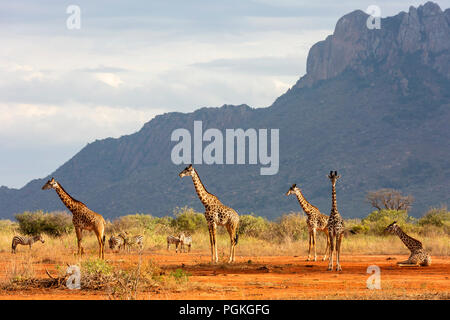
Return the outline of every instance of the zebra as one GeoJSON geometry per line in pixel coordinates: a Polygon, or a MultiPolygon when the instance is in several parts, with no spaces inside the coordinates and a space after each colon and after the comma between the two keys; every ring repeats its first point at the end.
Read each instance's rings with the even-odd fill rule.
{"type": "Polygon", "coordinates": [[[121,247],[125,248],[124,247],[124,240],[122,237],[118,236],[116,236],[112,235],[109,240],[108,239],[110,249],[114,250],[117,246],[120,251],[121,247]]]}
{"type": "Polygon", "coordinates": [[[143,245],[144,237],[143,235],[139,235],[128,237],[128,233],[125,231],[124,233],[120,233],[119,236],[120,237],[122,238],[124,242],[124,246],[127,250],[129,253],[131,250],[131,246],[138,245],[141,251],[142,249],[143,251],[143,245]]]}
{"type": "MultiPolygon", "coordinates": [[[[177,253],[178,251],[178,247],[181,243],[181,242],[180,238],[172,235],[169,235],[167,238],[167,250],[169,250],[170,244],[175,244],[176,250],[177,253]]],[[[181,246],[180,248],[180,253],[181,251],[181,246]]]]}
{"type": "Polygon", "coordinates": [[[12,253],[16,254],[16,248],[18,244],[25,245],[29,245],[30,250],[31,248],[33,243],[40,241],[43,243],[45,242],[41,235],[33,236],[34,237],[17,236],[17,235],[13,237],[12,242],[12,246],[11,244],[12,249],[12,253]]]}
{"type": "Polygon", "coordinates": [[[184,250],[182,251],[186,252],[185,245],[189,246],[188,247],[188,252],[192,251],[191,250],[192,240],[192,236],[188,235],[189,236],[183,235],[184,237],[182,238],[181,245],[181,249],[179,250],[184,250]]]}

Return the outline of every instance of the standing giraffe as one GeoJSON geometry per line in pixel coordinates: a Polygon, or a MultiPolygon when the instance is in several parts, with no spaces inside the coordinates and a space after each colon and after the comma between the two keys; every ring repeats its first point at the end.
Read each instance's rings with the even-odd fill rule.
{"type": "Polygon", "coordinates": [[[218,261],[217,249],[216,242],[216,230],[218,225],[225,226],[229,234],[231,243],[230,252],[229,263],[234,262],[235,258],[235,247],[238,241],[238,236],[237,232],[239,223],[239,217],[236,211],[229,207],[228,207],[221,203],[217,197],[206,190],[198,174],[191,164],[187,167],[179,174],[180,178],[187,176],[191,176],[198,196],[205,208],[205,217],[207,221],[210,237],[211,251],[212,261],[216,264],[218,261]]]}
{"type": "Polygon", "coordinates": [[[74,225],[78,243],[78,253],[79,255],[83,254],[82,239],[82,234],[83,230],[94,231],[97,237],[99,246],[99,258],[104,259],[105,231],[105,220],[101,215],[91,210],[83,203],[71,197],[56,180],[53,178],[42,187],[43,190],[54,189],[66,207],[72,212],[73,216],[72,221],[74,225]]]}
{"type": "Polygon", "coordinates": [[[431,265],[431,257],[429,253],[424,250],[421,242],[409,236],[397,225],[396,221],[386,227],[385,232],[389,232],[397,235],[411,252],[410,257],[405,261],[396,263],[401,266],[404,265],[414,265],[427,266],[431,265]]]}
{"type": "Polygon", "coordinates": [[[340,264],[340,257],[341,245],[344,234],[344,223],[343,219],[339,213],[337,208],[336,195],[336,190],[335,188],[336,182],[340,177],[340,175],[337,175],[337,171],[330,171],[330,174],[328,176],[332,184],[332,205],[330,217],[329,217],[327,226],[330,240],[330,250],[328,270],[331,271],[333,268],[333,255],[336,250],[336,271],[342,271],[340,264]]]}
{"type": "Polygon", "coordinates": [[[314,248],[314,261],[317,261],[316,246],[316,234],[317,230],[324,232],[326,236],[327,243],[325,253],[323,257],[323,261],[326,259],[328,251],[329,245],[329,237],[327,225],[329,217],[321,213],[318,208],[310,204],[305,198],[302,193],[300,188],[299,189],[294,183],[285,195],[287,196],[295,194],[297,198],[300,205],[307,216],[307,223],[309,231],[309,248],[307,261],[310,261],[311,251],[312,244],[314,248]]]}

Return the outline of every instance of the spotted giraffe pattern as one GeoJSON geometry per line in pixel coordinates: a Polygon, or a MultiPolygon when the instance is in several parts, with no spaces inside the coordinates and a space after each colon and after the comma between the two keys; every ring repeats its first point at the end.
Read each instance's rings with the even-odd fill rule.
{"type": "Polygon", "coordinates": [[[309,233],[309,248],[307,261],[311,260],[311,247],[314,246],[314,261],[317,261],[316,244],[316,232],[319,231],[323,232],[326,236],[327,243],[325,253],[323,259],[324,260],[326,259],[329,247],[329,241],[328,230],[327,226],[329,217],[321,213],[318,208],[310,204],[305,198],[302,193],[300,188],[293,184],[286,194],[288,196],[292,194],[296,196],[299,203],[303,210],[307,216],[307,222],[309,233]]]}
{"type": "Polygon", "coordinates": [[[407,260],[402,262],[398,262],[399,265],[414,265],[427,266],[431,265],[431,257],[429,253],[424,250],[421,242],[409,236],[394,222],[387,227],[386,226],[385,232],[389,232],[397,235],[411,252],[410,256],[407,260]]]}
{"type": "Polygon", "coordinates": [[[342,271],[340,264],[340,259],[341,245],[344,234],[344,223],[343,219],[338,211],[337,207],[336,194],[336,181],[341,177],[337,173],[337,171],[330,171],[330,174],[328,176],[332,184],[332,206],[330,215],[327,226],[329,234],[330,240],[330,252],[328,269],[330,272],[333,268],[333,258],[335,252],[336,254],[336,271],[342,271]]]}
{"type": "Polygon", "coordinates": [[[216,243],[216,232],[217,226],[225,226],[229,234],[231,243],[230,248],[230,252],[229,263],[234,262],[235,258],[235,247],[238,241],[238,234],[237,234],[239,222],[239,217],[236,211],[229,207],[222,204],[216,196],[208,192],[201,181],[197,171],[190,165],[182,171],[179,175],[182,178],[186,176],[191,176],[197,195],[205,208],[205,212],[204,214],[208,225],[210,237],[212,262],[217,263],[218,261],[218,257],[216,243]]]}
{"type": "Polygon", "coordinates": [[[83,203],[71,197],[53,177],[42,187],[43,190],[54,189],[66,207],[72,212],[73,216],[72,221],[75,228],[78,244],[78,253],[79,255],[83,254],[82,239],[82,234],[83,230],[94,231],[97,237],[99,245],[99,258],[104,259],[105,231],[105,220],[101,215],[91,210],[83,203]]]}

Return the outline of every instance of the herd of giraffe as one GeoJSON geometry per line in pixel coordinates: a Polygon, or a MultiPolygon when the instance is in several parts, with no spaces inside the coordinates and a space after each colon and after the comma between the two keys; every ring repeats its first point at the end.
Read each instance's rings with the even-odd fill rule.
{"type": "MultiPolygon", "coordinates": [[[[309,232],[309,248],[307,261],[311,260],[311,247],[314,247],[314,261],[317,261],[316,242],[317,230],[325,233],[327,244],[323,259],[329,258],[328,271],[333,270],[334,255],[336,258],[336,271],[343,271],[340,262],[340,256],[345,227],[343,219],[337,208],[336,191],[336,183],[340,176],[336,171],[330,171],[328,177],[332,186],[332,206],[330,216],[323,215],[317,207],[310,204],[304,197],[300,188],[294,183],[286,194],[288,196],[292,194],[296,196],[301,207],[307,216],[307,224],[309,232]]],[[[230,237],[230,253],[228,263],[235,262],[235,249],[238,242],[239,215],[235,210],[225,205],[214,195],[207,191],[194,167],[190,165],[178,174],[180,178],[191,176],[197,194],[205,209],[205,216],[209,231],[212,263],[218,263],[218,256],[216,242],[216,231],[218,226],[224,226],[230,237]]],[[[55,179],[51,178],[42,188],[43,190],[54,189],[66,207],[72,212],[78,247],[78,255],[83,254],[82,239],[83,230],[93,231],[98,239],[99,251],[99,258],[104,259],[105,233],[106,222],[101,215],[91,210],[83,203],[71,197],[55,179]]],[[[407,235],[394,221],[393,223],[386,227],[385,232],[397,234],[412,254],[406,261],[399,262],[399,265],[414,265],[427,266],[431,264],[431,255],[424,250],[421,242],[407,235]]],[[[111,247],[117,245],[126,247],[127,240],[139,244],[142,250],[143,236],[131,238],[123,234],[118,237],[112,236],[109,241],[111,247]]],[[[187,243],[190,249],[192,238],[184,235],[177,237],[171,236],[167,237],[167,247],[171,243],[175,243],[178,251],[178,245],[187,243]]],[[[27,244],[31,246],[34,241],[43,241],[42,237],[28,238],[18,236],[13,238],[13,253],[17,244],[27,244]]]]}

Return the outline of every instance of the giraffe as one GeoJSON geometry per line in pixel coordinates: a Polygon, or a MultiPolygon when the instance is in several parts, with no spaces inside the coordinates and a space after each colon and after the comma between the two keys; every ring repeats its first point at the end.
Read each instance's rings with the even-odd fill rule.
{"type": "Polygon", "coordinates": [[[397,235],[411,252],[410,256],[408,260],[396,263],[400,266],[409,265],[414,265],[427,266],[431,265],[431,257],[429,253],[424,250],[421,242],[407,235],[396,223],[395,221],[385,228],[384,232],[389,232],[397,235]]]}
{"type": "Polygon", "coordinates": [[[82,255],[84,251],[82,244],[82,234],[83,230],[94,231],[98,240],[99,248],[99,258],[104,259],[105,231],[105,220],[101,215],[91,210],[83,203],[71,197],[53,177],[42,187],[42,190],[54,189],[66,207],[72,212],[73,216],[72,221],[74,225],[78,244],[78,254],[82,255]]]}
{"type": "Polygon", "coordinates": [[[191,176],[197,194],[205,209],[205,217],[207,221],[210,236],[211,252],[212,262],[217,264],[218,260],[216,241],[216,232],[217,226],[225,226],[229,234],[231,243],[230,248],[229,264],[235,261],[235,247],[238,242],[238,234],[237,234],[239,222],[239,217],[236,211],[229,207],[228,207],[221,203],[217,197],[206,190],[197,172],[191,164],[179,173],[180,178],[187,176],[191,176]]]}
{"type": "Polygon", "coordinates": [[[314,250],[314,261],[317,261],[316,246],[316,234],[317,230],[323,232],[326,236],[327,246],[323,257],[323,261],[325,261],[328,252],[329,244],[329,238],[327,226],[328,221],[328,217],[320,212],[318,208],[310,204],[305,198],[302,193],[300,188],[298,188],[296,184],[293,184],[286,194],[287,197],[292,194],[296,195],[299,203],[302,208],[307,216],[307,222],[309,233],[309,248],[307,261],[310,261],[311,253],[311,247],[313,244],[314,250]]]}
{"type": "Polygon", "coordinates": [[[337,173],[337,171],[330,171],[330,174],[328,176],[332,184],[332,206],[330,215],[327,226],[329,234],[330,244],[330,250],[328,270],[331,271],[333,268],[333,257],[336,250],[336,271],[342,271],[340,264],[340,258],[341,244],[343,239],[344,233],[344,223],[343,219],[339,213],[337,208],[336,195],[336,187],[335,189],[336,181],[341,177],[337,173]]]}

